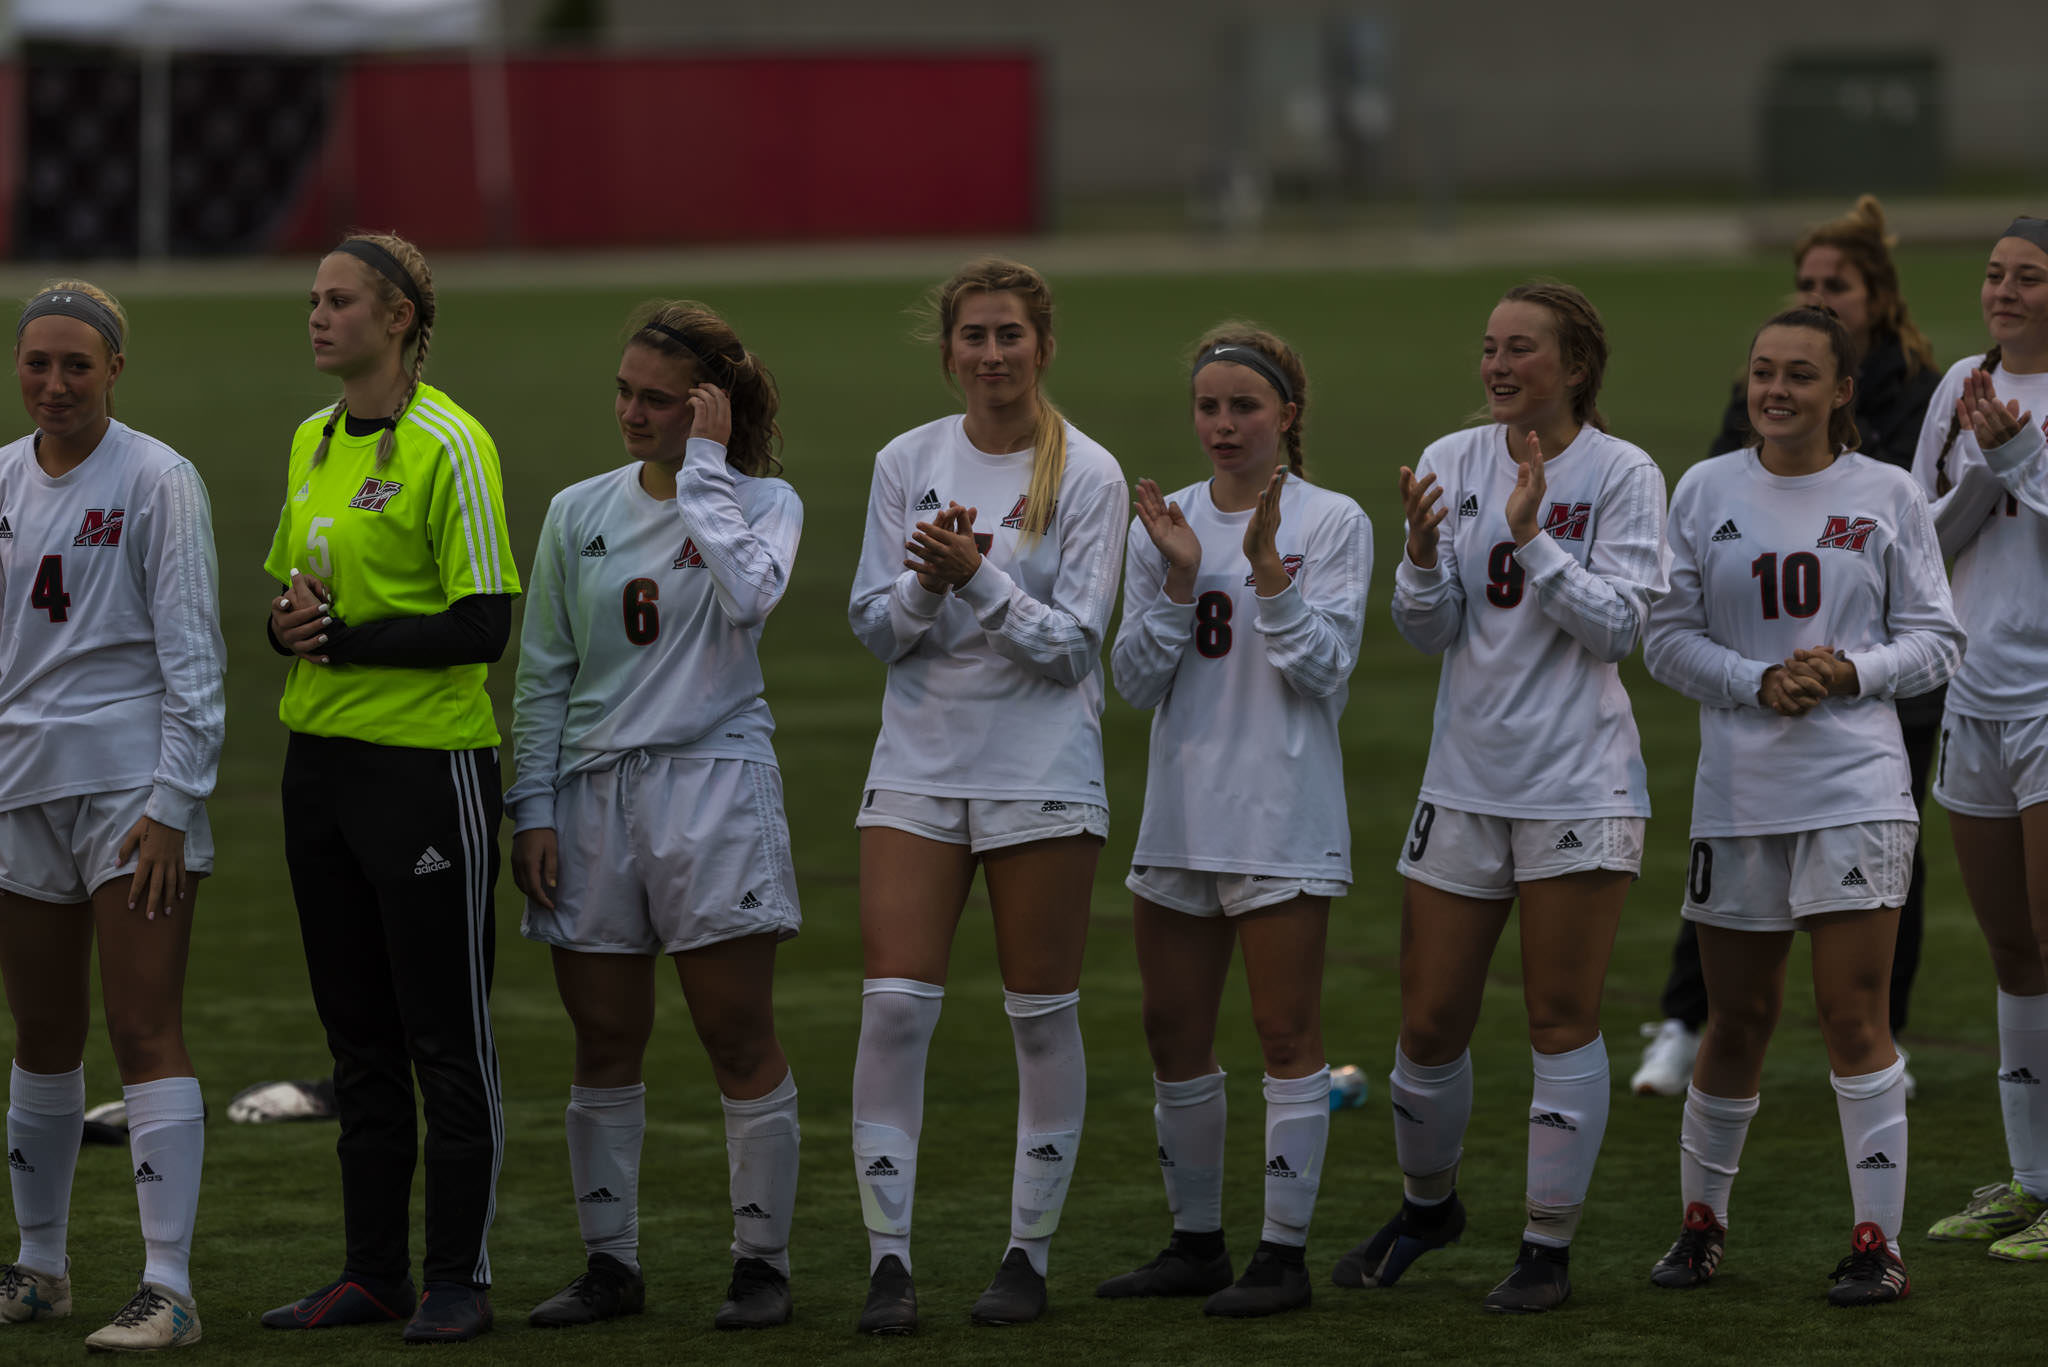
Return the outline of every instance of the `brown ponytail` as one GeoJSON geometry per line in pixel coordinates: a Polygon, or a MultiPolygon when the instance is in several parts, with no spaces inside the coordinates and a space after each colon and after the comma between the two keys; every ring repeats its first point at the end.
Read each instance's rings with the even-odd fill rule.
{"type": "Polygon", "coordinates": [[[644,346],[664,356],[690,361],[695,380],[725,389],[731,409],[732,429],[727,446],[727,462],[744,474],[757,477],[781,474],[783,467],[777,455],[782,439],[775,419],[779,410],[779,391],[773,376],[757,356],[744,346],[732,326],[707,305],[691,300],[652,301],[635,312],[627,345],[644,346]]]}

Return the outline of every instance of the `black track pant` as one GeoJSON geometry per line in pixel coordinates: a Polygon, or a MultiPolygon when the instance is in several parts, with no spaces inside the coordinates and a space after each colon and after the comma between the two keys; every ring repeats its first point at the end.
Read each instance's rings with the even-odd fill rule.
{"type": "Polygon", "coordinates": [[[487,1239],[504,1145],[501,1091],[488,1002],[494,959],[493,891],[501,800],[495,752],[410,749],[293,733],[282,780],[286,850],[315,1003],[333,1056],[349,1275],[390,1283],[409,1275],[408,1202],[417,1155],[414,1077],[424,1098],[426,1121],[426,1243],[424,1282],[490,1283],[487,1239]]]}
{"type": "MultiPolygon", "coordinates": [[[[1905,1028],[1911,989],[1917,971],[1924,929],[1924,891],[1927,871],[1920,841],[1916,841],[1910,885],[1901,910],[1890,983],[1890,1026],[1895,1036],[1905,1028]]],[[[1660,1000],[1665,1017],[1678,1019],[1697,1032],[1708,1017],[1708,1003],[1701,965],[1695,923],[1683,920],[1673,951],[1672,966],[1660,1000]]],[[[1902,727],[1911,773],[1911,787],[1916,807],[1923,806],[1939,722],[1902,727]]]]}

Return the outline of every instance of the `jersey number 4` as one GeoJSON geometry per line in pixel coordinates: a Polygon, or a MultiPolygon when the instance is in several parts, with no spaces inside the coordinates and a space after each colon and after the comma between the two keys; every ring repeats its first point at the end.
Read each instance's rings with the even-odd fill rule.
{"type": "Polygon", "coordinates": [[[29,601],[32,608],[47,611],[51,623],[62,623],[68,620],[68,609],[72,597],[64,590],[62,574],[62,556],[53,554],[42,557],[38,571],[33,581],[29,601]]]}
{"type": "Polygon", "coordinates": [[[659,636],[658,584],[654,580],[646,578],[634,578],[627,583],[622,593],[622,603],[625,633],[630,643],[643,646],[654,642],[659,636]]]}

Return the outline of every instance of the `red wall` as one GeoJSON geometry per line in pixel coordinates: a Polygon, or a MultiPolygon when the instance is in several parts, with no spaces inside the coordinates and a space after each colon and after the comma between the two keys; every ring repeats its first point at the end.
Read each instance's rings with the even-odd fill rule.
{"type": "Polygon", "coordinates": [[[480,183],[473,67],[464,60],[365,60],[348,71],[325,150],[274,244],[281,250],[317,250],[350,226],[392,227],[428,248],[587,247],[695,242],[1023,232],[1037,226],[1040,184],[1038,83],[1034,57],[1007,54],[966,56],[602,57],[515,57],[503,67],[509,119],[510,195],[496,206],[480,183]]]}

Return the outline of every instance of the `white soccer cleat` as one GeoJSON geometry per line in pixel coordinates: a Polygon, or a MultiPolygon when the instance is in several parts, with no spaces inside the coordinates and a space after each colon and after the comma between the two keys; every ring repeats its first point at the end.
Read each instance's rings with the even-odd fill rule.
{"type": "Polygon", "coordinates": [[[229,1120],[238,1123],[271,1123],[284,1121],[328,1119],[337,1115],[331,1080],[322,1079],[301,1081],[277,1081],[256,1084],[246,1088],[231,1099],[228,1108],[229,1120]]]}
{"type": "Polygon", "coordinates": [[[72,1292],[67,1267],[65,1275],[54,1275],[17,1264],[8,1264],[0,1268],[0,1322],[17,1323],[65,1317],[72,1313],[72,1292]]]}
{"type": "Polygon", "coordinates": [[[88,1352],[148,1352],[198,1343],[202,1329],[193,1302],[159,1285],[145,1282],[106,1326],[87,1337],[85,1344],[88,1352]]]}
{"type": "Polygon", "coordinates": [[[1660,1022],[1645,1023],[1639,1032],[1651,1041],[1645,1048],[1642,1064],[1630,1078],[1630,1090],[1637,1095],[1678,1096],[1685,1092],[1691,1080],[1694,1062],[1699,1048],[1700,1036],[1678,1019],[1666,1019],[1660,1022]]]}

